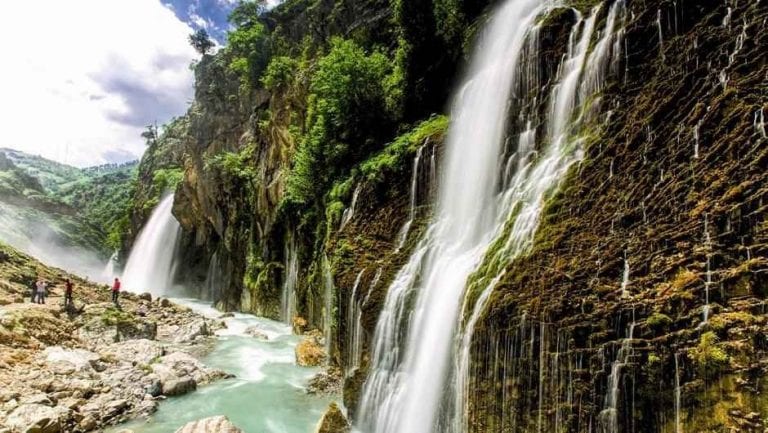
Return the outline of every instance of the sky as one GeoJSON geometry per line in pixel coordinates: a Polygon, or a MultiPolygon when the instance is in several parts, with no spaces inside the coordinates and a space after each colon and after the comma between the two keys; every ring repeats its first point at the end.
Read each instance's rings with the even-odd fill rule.
{"type": "Polygon", "coordinates": [[[205,28],[221,44],[225,43],[226,17],[238,0],[38,0],[0,2],[0,39],[5,43],[0,78],[0,147],[8,147],[76,166],[87,166],[139,159],[145,148],[141,133],[147,125],[156,122],[161,125],[176,116],[184,114],[193,97],[193,75],[189,65],[200,56],[188,44],[188,35],[198,28],[205,28]]]}

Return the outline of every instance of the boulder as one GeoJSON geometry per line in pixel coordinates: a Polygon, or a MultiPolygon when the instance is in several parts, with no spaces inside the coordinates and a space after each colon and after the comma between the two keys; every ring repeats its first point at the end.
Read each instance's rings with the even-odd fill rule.
{"type": "Polygon", "coordinates": [[[155,322],[144,320],[136,320],[134,321],[124,321],[118,322],[116,326],[117,332],[116,341],[136,340],[141,339],[154,340],[157,336],[157,325],[155,322]]]}
{"type": "Polygon", "coordinates": [[[69,416],[69,410],[61,407],[51,407],[39,404],[23,404],[10,413],[6,420],[7,425],[13,431],[17,431],[27,433],[57,433],[63,431],[64,425],[69,416]]]}
{"type": "Polygon", "coordinates": [[[292,325],[293,333],[297,335],[301,335],[305,332],[307,324],[307,320],[299,316],[295,316],[292,321],[292,325]]]}
{"type": "Polygon", "coordinates": [[[181,326],[179,328],[175,334],[174,341],[176,343],[184,343],[193,341],[200,336],[207,336],[212,335],[205,319],[198,319],[181,326]]]}
{"type": "Polygon", "coordinates": [[[146,292],[139,295],[138,296],[139,299],[144,300],[150,302],[152,301],[152,297],[151,293],[146,292]]]}
{"type": "Polygon", "coordinates": [[[342,389],[343,379],[341,369],[333,367],[325,371],[319,373],[310,379],[307,385],[307,392],[310,394],[333,394],[337,393],[342,389]]]}
{"type": "Polygon", "coordinates": [[[351,428],[350,424],[336,403],[332,402],[320,421],[316,429],[316,433],[347,433],[351,432],[351,428]]]}
{"type": "Polygon", "coordinates": [[[255,326],[251,326],[247,328],[246,328],[244,332],[244,334],[255,338],[261,340],[268,340],[268,336],[261,330],[257,327],[255,326]]]}
{"type": "Polygon", "coordinates": [[[327,358],[327,355],[323,346],[319,342],[317,338],[311,337],[303,340],[297,345],[295,351],[296,357],[296,361],[299,366],[310,367],[320,366],[324,364],[327,358]]]}
{"type": "Polygon", "coordinates": [[[96,361],[100,358],[98,354],[86,350],[78,349],[66,349],[59,346],[52,346],[47,348],[42,352],[49,369],[57,374],[71,374],[77,371],[90,371],[92,368],[92,362],[96,361]]]}
{"type": "Polygon", "coordinates": [[[197,386],[196,381],[191,377],[188,376],[184,377],[173,377],[161,382],[162,388],[162,394],[168,396],[173,396],[182,395],[195,390],[197,386]]]}
{"type": "Polygon", "coordinates": [[[164,353],[163,347],[157,342],[144,339],[139,339],[126,342],[115,343],[108,346],[101,352],[103,356],[114,359],[118,361],[125,361],[134,362],[140,364],[148,365],[158,360],[164,353]]]}
{"type": "Polygon", "coordinates": [[[230,422],[226,416],[215,416],[191,422],[176,430],[176,433],[242,433],[242,430],[237,427],[230,422]]]}

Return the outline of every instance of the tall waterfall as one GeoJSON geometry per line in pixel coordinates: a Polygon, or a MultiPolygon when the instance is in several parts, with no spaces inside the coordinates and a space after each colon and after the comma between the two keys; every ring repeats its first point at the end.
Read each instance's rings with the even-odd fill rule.
{"type": "Polygon", "coordinates": [[[393,433],[466,432],[465,408],[470,346],[474,328],[506,264],[530,246],[546,201],[572,165],[583,157],[577,127],[587,117],[580,107],[603,86],[603,77],[614,67],[608,60],[620,46],[617,16],[623,13],[623,0],[612,6],[600,40],[589,55],[599,9],[595,8],[587,19],[580,16],[572,31],[568,49],[549,97],[541,94],[538,72],[538,20],[553,4],[532,0],[508,0],[493,16],[476,49],[467,79],[455,98],[446,145],[445,172],[440,180],[437,212],[423,239],[389,288],[373,341],[371,372],[365,383],[357,426],[364,432],[393,433]],[[504,149],[509,117],[518,120],[516,149],[504,149]],[[546,119],[537,118],[536,101],[549,100],[546,119]],[[537,128],[542,128],[543,142],[536,144],[537,128]],[[484,273],[471,276],[482,263],[484,273]],[[456,379],[455,387],[447,386],[450,376],[456,379]],[[462,329],[460,317],[469,318],[462,329]],[[493,254],[485,257],[493,243],[493,254]],[[451,363],[453,349],[458,353],[451,363]],[[445,392],[454,387],[455,394],[445,392]]]}
{"type": "Polygon", "coordinates": [[[173,200],[172,194],[164,198],[154,210],[149,220],[141,231],[133,247],[123,273],[123,288],[133,292],[149,292],[155,295],[160,295],[165,293],[171,288],[173,281],[175,254],[180,236],[181,227],[172,214],[173,200]]]}

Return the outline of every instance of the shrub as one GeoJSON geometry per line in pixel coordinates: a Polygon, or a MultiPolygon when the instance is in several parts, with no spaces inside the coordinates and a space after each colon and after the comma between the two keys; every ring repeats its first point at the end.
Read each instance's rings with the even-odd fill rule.
{"type": "Polygon", "coordinates": [[[295,157],[295,164],[288,180],[288,193],[297,203],[309,203],[313,198],[321,196],[335,179],[348,167],[368,154],[377,140],[389,130],[392,119],[387,110],[385,80],[391,68],[390,63],[386,56],[378,52],[369,53],[352,41],[334,38],[329,53],[318,60],[310,81],[310,89],[306,119],[307,132],[300,144],[295,157]]]}
{"type": "Polygon", "coordinates": [[[668,316],[662,313],[655,312],[646,319],[646,324],[651,328],[657,331],[661,330],[667,327],[673,323],[672,319],[668,316]]]}
{"type": "Polygon", "coordinates": [[[713,376],[719,374],[729,363],[731,357],[721,348],[717,346],[718,338],[714,332],[707,332],[701,335],[699,345],[690,352],[690,357],[696,364],[701,374],[707,376],[713,376]]]}

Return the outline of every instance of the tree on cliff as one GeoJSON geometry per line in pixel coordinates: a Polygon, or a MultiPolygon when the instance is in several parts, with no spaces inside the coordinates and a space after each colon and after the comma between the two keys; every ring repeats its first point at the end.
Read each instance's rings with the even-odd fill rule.
{"type": "Polygon", "coordinates": [[[210,37],[205,29],[199,29],[194,33],[189,36],[189,42],[196,51],[203,55],[204,55],[213,48],[214,44],[210,37]]]}
{"type": "Polygon", "coordinates": [[[155,143],[158,137],[158,128],[156,124],[151,124],[147,126],[145,131],[141,133],[141,137],[145,139],[146,145],[149,146],[155,143]]]}

